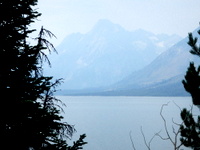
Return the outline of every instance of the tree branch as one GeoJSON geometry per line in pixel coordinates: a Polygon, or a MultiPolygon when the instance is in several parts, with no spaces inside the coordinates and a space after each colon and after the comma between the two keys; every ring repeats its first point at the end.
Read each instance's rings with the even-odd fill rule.
{"type": "Polygon", "coordinates": [[[145,144],[148,149],[149,150],[151,150],[151,144],[153,140],[157,135],[159,133],[154,134],[148,143],[147,144],[146,138],[142,129],[142,125],[140,129],[141,129],[141,131],[144,141],[145,144]]]}
{"type": "Polygon", "coordinates": [[[133,149],[136,150],[132,137],[131,132],[130,130],[129,135],[131,142],[131,144],[133,149]]]}
{"type": "MultiPolygon", "coordinates": [[[[172,126],[172,131],[174,135],[174,141],[172,138],[169,133],[167,126],[167,122],[162,113],[163,111],[164,106],[168,106],[169,102],[167,104],[163,104],[160,111],[160,115],[164,123],[165,133],[166,131],[167,137],[168,138],[163,138],[163,137],[159,135],[161,134],[156,134],[163,140],[170,140],[170,141],[173,145],[174,146],[174,150],[179,150],[179,149],[183,144],[182,142],[179,146],[178,143],[178,139],[179,139],[178,137],[180,133],[180,127],[182,123],[183,125],[183,122],[180,124],[174,122],[172,117],[172,121],[175,125],[179,126],[179,128],[177,132],[173,125],[172,126]]],[[[178,108],[180,109],[180,107],[175,103],[178,108]]]]}

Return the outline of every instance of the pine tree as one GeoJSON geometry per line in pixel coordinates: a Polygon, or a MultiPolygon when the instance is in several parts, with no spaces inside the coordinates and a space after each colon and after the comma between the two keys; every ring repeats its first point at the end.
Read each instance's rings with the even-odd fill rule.
{"type": "MultiPolygon", "coordinates": [[[[196,117],[196,120],[194,117],[191,111],[186,110],[188,109],[183,109],[181,112],[181,117],[183,121],[183,123],[180,127],[181,135],[181,139],[180,139],[184,146],[189,147],[195,150],[200,150],[200,116],[196,117]]],[[[191,62],[189,67],[186,73],[185,78],[183,81],[183,84],[186,91],[190,93],[193,101],[193,104],[199,106],[200,104],[200,65],[197,69],[195,66],[193,62],[191,62]]],[[[192,49],[190,51],[191,53],[200,57],[200,48],[197,44],[198,42],[198,38],[194,38],[192,34],[193,33],[189,33],[189,41],[188,43],[192,49]]],[[[200,29],[198,32],[199,36],[200,34],[200,29]]]]}
{"type": "MultiPolygon", "coordinates": [[[[37,4],[37,0],[0,0],[0,46],[0,86],[1,98],[0,121],[0,135],[1,147],[5,149],[30,150],[28,149],[41,150],[49,149],[47,150],[65,150],[70,148],[66,142],[65,137],[70,137],[74,131],[74,127],[61,121],[63,117],[59,114],[61,110],[54,103],[59,100],[52,95],[56,91],[56,87],[60,84],[60,79],[53,82],[53,77],[47,77],[43,75],[43,70],[42,66],[45,59],[50,65],[50,63],[44,51],[47,50],[55,50],[52,44],[45,39],[45,35],[54,36],[51,32],[42,27],[38,35],[35,39],[38,43],[35,45],[31,45],[29,35],[36,30],[29,29],[34,20],[41,15],[34,8],[37,4]]],[[[86,144],[81,140],[80,146],[86,144]]]]}
{"type": "MultiPolygon", "coordinates": [[[[197,69],[195,66],[193,62],[191,62],[187,72],[185,76],[185,80],[183,80],[183,83],[185,90],[191,94],[194,106],[195,105],[200,105],[200,65],[197,69]]],[[[189,40],[188,45],[190,45],[192,49],[190,51],[191,53],[200,57],[200,47],[197,46],[197,43],[198,39],[193,37],[192,33],[189,33],[189,40]]],[[[200,34],[200,30],[198,33],[200,34]]]]}

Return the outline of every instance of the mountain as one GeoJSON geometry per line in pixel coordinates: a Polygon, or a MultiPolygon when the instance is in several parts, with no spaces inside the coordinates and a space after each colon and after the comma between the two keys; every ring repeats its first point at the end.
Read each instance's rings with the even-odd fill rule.
{"type": "MultiPolygon", "coordinates": [[[[187,37],[182,40],[161,54],[153,61],[148,65],[142,69],[138,71],[136,71],[119,82],[109,87],[106,91],[102,92],[102,94],[107,95],[146,95],[150,96],[151,95],[156,96],[154,95],[167,96],[176,96],[187,95],[187,94],[184,89],[182,83],[182,81],[189,65],[189,62],[193,62],[198,65],[200,61],[199,57],[193,55],[189,52],[190,48],[187,43],[188,41],[188,37],[187,37]]],[[[197,37],[197,31],[200,29],[196,29],[193,33],[194,36],[197,37]]]]}
{"type": "Polygon", "coordinates": [[[153,60],[161,53],[167,49],[180,40],[180,37],[176,35],[167,35],[163,34],[157,35],[140,29],[135,31],[128,31],[123,28],[119,25],[111,22],[107,20],[100,20],[93,28],[91,31],[85,34],[77,33],[72,34],[66,37],[61,44],[57,47],[58,55],[50,55],[50,59],[52,64],[52,69],[47,69],[46,73],[52,75],[57,78],[64,78],[64,82],[61,87],[63,89],[76,89],[95,88],[108,86],[117,82],[121,80],[129,75],[134,71],[138,70],[149,64],[153,60]]]}

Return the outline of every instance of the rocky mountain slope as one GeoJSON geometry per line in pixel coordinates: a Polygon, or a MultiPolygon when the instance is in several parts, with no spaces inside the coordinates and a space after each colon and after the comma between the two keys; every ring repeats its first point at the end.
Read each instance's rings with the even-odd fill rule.
{"type": "MultiPolygon", "coordinates": [[[[175,96],[178,95],[187,95],[187,94],[184,89],[182,83],[182,81],[186,72],[190,62],[194,62],[196,65],[200,65],[200,61],[199,57],[193,55],[189,52],[190,48],[187,43],[188,41],[188,37],[187,37],[182,40],[161,54],[153,61],[148,65],[142,69],[138,71],[133,72],[133,73],[114,85],[110,86],[105,93],[112,95],[112,94],[117,93],[120,95],[171,95],[175,96]]],[[[198,37],[197,32],[197,28],[193,33],[193,35],[198,37]]]]}
{"type": "Polygon", "coordinates": [[[176,35],[168,35],[162,34],[158,35],[142,30],[131,31],[127,31],[120,26],[111,22],[107,20],[100,20],[94,27],[91,31],[85,34],[75,33],[66,37],[61,44],[57,47],[58,55],[51,55],[50,58],[52,65],[52,69],[47,69],[46,73],[52,75],[56,78],[64,78],[64,82],[61,86],[62,90],[69,89],[80,89],[102,87],[108,86],[117,82],[121,80],[129,75],[133,72],[141,69],[152,61],[160,54],[180,40],[180,37],[176,35]]]}

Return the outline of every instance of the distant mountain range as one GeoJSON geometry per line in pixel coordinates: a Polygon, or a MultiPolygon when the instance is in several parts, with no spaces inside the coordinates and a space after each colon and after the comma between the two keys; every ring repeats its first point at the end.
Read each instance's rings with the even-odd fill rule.
{"type": "MultiPolygon", "coordinates": [[[[164,85],[174,84],[174,80],[179,80],[178,76],[187,70],[188,62],[181,62],[191,58],[191,54],[188,53],[187,41],[183,42],[179,36],[175,35],[168,35],[164,34],[156,35],[147,31],[142,30],[128,31],[122,28],[122,27],[107,20],[100,20],[91,31],[85,34],[75,33],[66,37],[61,44],[57,47],[58,55],[50,55],[50,59],[52,64],[52,69],[45,69],[47,75],[52,75],[56,78],[64,78],[64,82],[61,87],[62,91],[62,94],[72,94],[85,93],[83,94],[99,93],[107,95],[130,95],[136,93],[143,93],[139,89],[143,89],[152,87],[152,85],[158,87],[162,84],[164,85]],[[183,50],[186,53],[182,53],[183,50]],[[183,63],[185,65],[179,65],[183,63]]],[[[139,95],[145,95],[144,93],[139,95]]]]}
{"type": "MultiPolygon", "coordinates": [[[[182,81],[189,65],[189,62],[195,62],[196,65],[200,64],[200,59],[196,56],[193,55],[189,53],[190,48],[187,44],[188,38],[185,38],[161,54],[153,61],[148,65],[142,69],[138,71],[136,71],[119,82],[111,86],[107,89],[104,92],[105,95],[141,95],[146,96],[144,95],[153,96],[183,96],[188,95],[184,89],[183,84],[182,86],[182,81]]],[[[197,35],[195,34],[197,30],[195,30],[192,34],[197,35]]]]}

